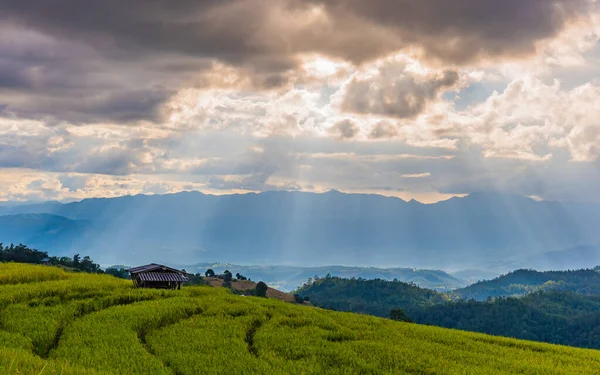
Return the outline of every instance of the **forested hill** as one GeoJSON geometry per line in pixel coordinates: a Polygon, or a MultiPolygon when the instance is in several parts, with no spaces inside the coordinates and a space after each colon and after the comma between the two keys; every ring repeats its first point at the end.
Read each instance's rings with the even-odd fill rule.
{"type": "Polygon", "coordinates": [[[426,324],[516,338],[589,348],[600,349],[600,296],[591,296],[569,292],[551,291],[549,292],[538,292],[519,298],[499,298],[492,301],[460,301],[412,311],[409,317],[414,321],[421,324],[426,324]]]}
{"type": "Polygon", "coordinates": [[[392,310],[402,309],[412,322],[503,336],[590,348],[600,349],[600,279],[597,272],[590,270],[562,272],[541,272],[518,270],[495,280],[476,284],[481,302],[474,299],[452,299],[450,294],[443,294],[404,283],[379,280],[347,279],[332,277],[321,279],[306,284],[297,291],[302,296],[308,296],[314,305],[325,308],[362,313],[391,318],[392,310]],[[519,297],[498,297],[503,294],[518,295],[519,297]],[[495,297],[488,299],[488,294],[495,297]]]}
{"type": "Polygon", "coordinates": [[[473,299],[481,301],[489,297],[516,296],[522,296],[540,290],[549,290],[570,291],[590,295],[600,295],[600,272],[593,270],[553,271],[542,272],[531,270],[525,270],[521,269],[506,274],[492,280],[482,281],[462,289],[456,290],[453,294],[454,298],[467,299],[473,299]]]}
{"type": "Polygon", "coordinates": [[[379,279],[369,280],[358,278],[347,279],[336,277],[316,278],[295,291],[302,296],[309,296],[312,304],[325,308],[373,315],[377,316],[388,317],[392,309],[401,309],[409,315],[417,309],[443,303],[449,300],[446,295],[431,290],[418,287],[412,284],[396,281],[387,281],[379,279]]]}

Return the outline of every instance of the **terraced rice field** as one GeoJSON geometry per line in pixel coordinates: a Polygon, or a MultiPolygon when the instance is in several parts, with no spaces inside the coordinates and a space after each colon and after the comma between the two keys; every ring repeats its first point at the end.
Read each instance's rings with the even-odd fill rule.
{"type": "Polygon", "coordinates": [[[600,352],[516,340],[392,321],[374,317],[328,311],[269,299],[235,296],[226,289],[210,287],[185,287],[178,291],[134,289],[130,282],[103,275],[71,274],[56,268],[16,264],[0,264],[0,374],[284,374],[594,374],[600,371],[600,352]]]}

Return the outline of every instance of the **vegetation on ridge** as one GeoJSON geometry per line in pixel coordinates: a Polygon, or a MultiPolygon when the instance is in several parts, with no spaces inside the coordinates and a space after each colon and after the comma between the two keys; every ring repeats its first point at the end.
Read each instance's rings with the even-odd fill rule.
{"type": "Polygon", "coordinates": [[[434,306],[449,301],[449,297],[443,294],[411,284],[397,281],[388,281],[379,279],[367,280],[360,278],[345,279],[328,275],[326,277],[311,279],[295,292],[303,296],[308,296],[314,305],[332,310],[347,311],[384,317],[388,317],[392,309],[401,309],[410,316],[412,311],[428,306],[434,306]]]}
{"type": "Polygon", "coordinates": [[[458,290],[451,294],[456,298],[483,300],[488,298],[518,296],[523,296],[538,291],[547,291],[551,290],[568,291],[589,295],[600,295],[600,272],[590,269],[562,271],[540,271],[520,269],[503,275],[491,280],[482,281],[458,290]]]}

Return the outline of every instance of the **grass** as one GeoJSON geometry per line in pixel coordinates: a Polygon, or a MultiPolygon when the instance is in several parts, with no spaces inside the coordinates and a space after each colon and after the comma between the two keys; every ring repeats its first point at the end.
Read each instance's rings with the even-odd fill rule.
{"type": "Polygon", "coordinates": [[[107,276],[68,273],[56,268],[0,263],[0,374],[176,374],[457,374],[595,374],[600,365],[600,352],[402,323],[374,317],[329,311],[262,298],[235,296],[224,288],[202,287],[185,287],[178,291],[133,289],[130,282],[107,276]]]}

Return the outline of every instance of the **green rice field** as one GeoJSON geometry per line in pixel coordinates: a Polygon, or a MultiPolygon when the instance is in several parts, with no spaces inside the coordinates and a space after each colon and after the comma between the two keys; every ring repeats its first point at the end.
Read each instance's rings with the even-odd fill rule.
{"type": "Polygon", "coordinates": [[[110,276],[65,272],[59,268],[11,263],[0,265],[0,374],[342,374],[600,374],[600,351],[579,349],[398,322],[374,317],[330,311],[263,298],[236,296],[224,288],[206,287],[184,287],[180,290],[160,290],[134,289],[131,282],[110,276]]]}

